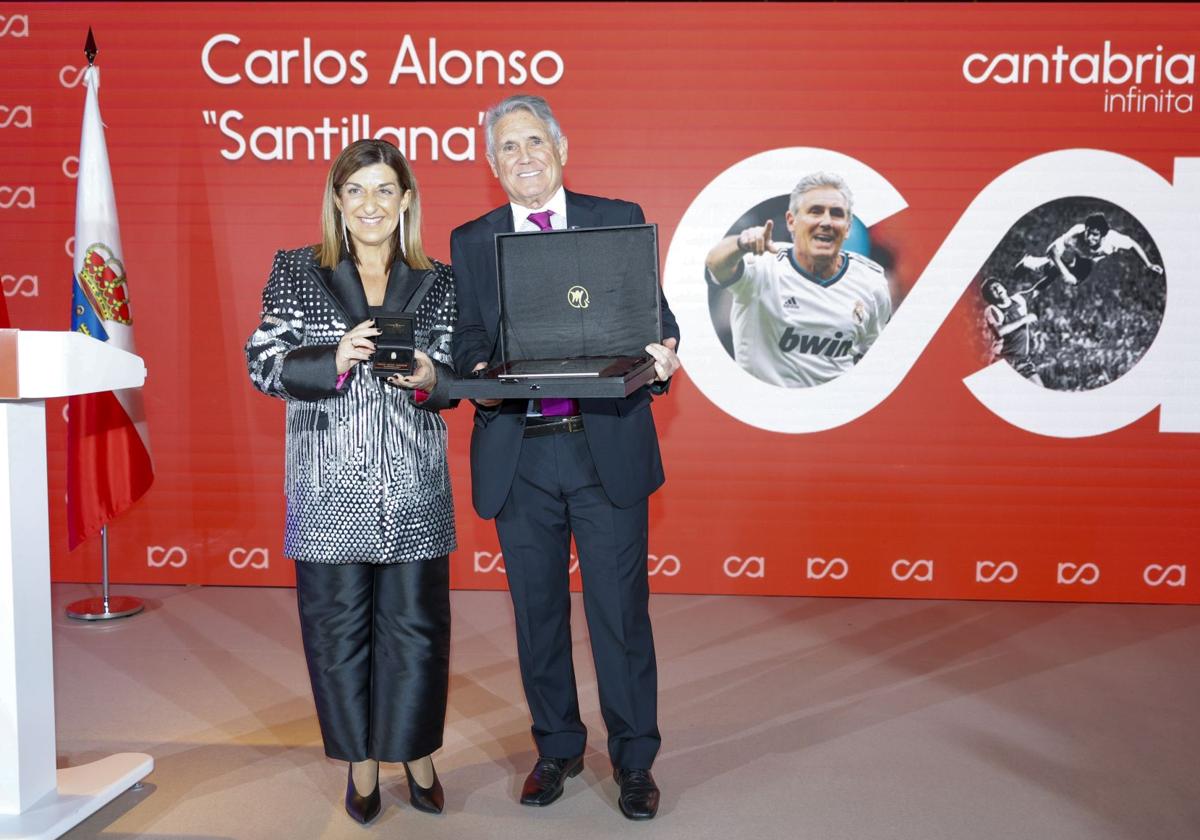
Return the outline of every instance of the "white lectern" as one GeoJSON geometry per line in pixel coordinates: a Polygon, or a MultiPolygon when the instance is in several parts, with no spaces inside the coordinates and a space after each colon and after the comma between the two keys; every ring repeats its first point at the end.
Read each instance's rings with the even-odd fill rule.
{"type": "Polygon", "coordinates": [[[153,758],[143,753],[116,754],[89,764],[56,771],[45,418],[45,398],[141,386],[147,374],[141,358],[80,333],[0,330],[0,838],[56,838],[135,784],[153,769],[153,758]]]}

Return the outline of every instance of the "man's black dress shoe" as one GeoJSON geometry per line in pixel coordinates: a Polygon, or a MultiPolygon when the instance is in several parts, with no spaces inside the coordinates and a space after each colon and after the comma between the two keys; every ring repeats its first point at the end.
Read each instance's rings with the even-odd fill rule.
{"type": "Polygon", "coordinates": [[[578,776],[583,768],[583,755],[570,758],[556,758],[539,756],[533,769],[524,782],[520,799],[520,804],[534,806],[546,806],[557,800],[562,795],[565,778],[578,776]]]}
{"type": "Polygon", "coordinates": [[[345,800],[345,807],[348,814],[355,820],[364,825],[370,822],[380,813],[381,805],[378,777],[374,788],[371,793],[365,796],[358,794],[354,784],[352,768],[348,768],[348,776],[345,800]]]}
{"type": "Polygon", "coordinates": [[[404,764],[410,796],[410,802],[414,808],[423,812],[434,814],[442,814],[444,807],[444,791],[436,772],[436,768],[433,768],[434,778],[432,785],[428,788],[423,788],[415,781],[406,761],[404,764]]]}
{"type": "Polygon", "coordinates": [[[648,820],[655,816],[659,807],[660,791],[648,769],[615,769],[613,775],[620,788],[618,802],[620,809],[624,816],[631,820],[648,820]]]}

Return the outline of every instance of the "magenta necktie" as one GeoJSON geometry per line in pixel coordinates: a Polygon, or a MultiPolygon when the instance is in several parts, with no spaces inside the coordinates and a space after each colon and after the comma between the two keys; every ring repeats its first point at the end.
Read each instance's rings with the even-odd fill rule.
{"type": "MultiPolygon", "coordinates": [[[[578,402],[573,399],[541,399],[540,404],[541,415],[550,417],[575,415],[579,413],[578,402]]],[[[552,230],[550,218],[554,213],[551,209],[529,214],[527,218],[542,231],[552,230]]]]}
{"type": "Polygon", "coordinates": [[[550,210],[546,210],[529,214],[527,219],[543,231],[551,230],[552,226],[550,222],[550,218],[554,211],[550,210]]]}

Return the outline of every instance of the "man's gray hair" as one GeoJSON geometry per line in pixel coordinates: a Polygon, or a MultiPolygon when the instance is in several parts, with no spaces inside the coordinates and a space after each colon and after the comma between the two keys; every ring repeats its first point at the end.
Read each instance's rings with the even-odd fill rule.
{"type": "Polygon", "coordinates": [[[846,200],[848,213],[852,213],[853,201],[853,195],[846,181],[838,174],[822,171],[807,174],[797,184],[790,195],[789,211],[795,213],[799,209],[803,195],[810,190],[821,188],[830,188],[837,189],[846,200]]]}
{"type": "Polygon", "coordinates": [[[495,148],[494,127],[501,118],[517,110],[527,111],[544,123],[550,131],[551,138],[557,146],[562,140],[563,135],[559,124],[545,99],[536,95],[518,94],[506,98],[488,109],[485,116],[485,129],[487,156],[494,159],[495,148]]]}

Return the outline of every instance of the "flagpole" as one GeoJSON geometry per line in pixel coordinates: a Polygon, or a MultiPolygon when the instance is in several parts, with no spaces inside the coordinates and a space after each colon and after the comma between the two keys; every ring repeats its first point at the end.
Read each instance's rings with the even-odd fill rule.
{"type": "MultiPolygon", "coordinates": [[[[116,619],[134,615],[144,610],[144,604],[140,599],[130,596],[111,596],[109,588],[109,550],[107,524],[101,527],[102,567],[102,597],[83,599],[69,604],[66,609],[66,613],[69,618],[90,621],[116,619]]],[[[94,62],[98,49],[90,26],[84,50],[89,68],[94,66],[94,62]]]]}
{"type": "Polygon", "coordinates": [[[110,595],[109,584],[108,533],[106,525],[101,530],[102,560],[102,596],[83,599],[69,604],[66,608],[67,617],[74,619],[92,621],[116,619],[134,615],[144,610],[143,600],[132,596],[110,595]]]}

